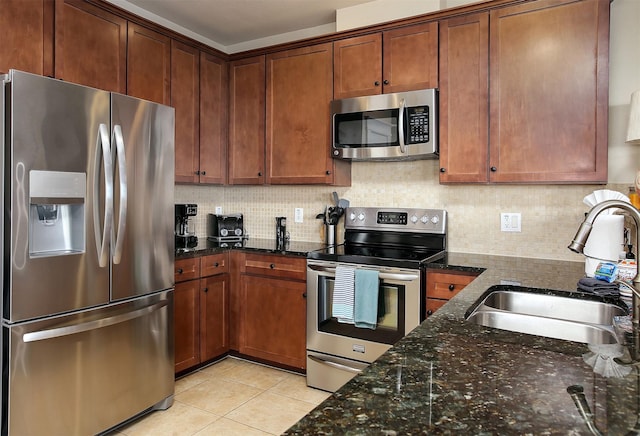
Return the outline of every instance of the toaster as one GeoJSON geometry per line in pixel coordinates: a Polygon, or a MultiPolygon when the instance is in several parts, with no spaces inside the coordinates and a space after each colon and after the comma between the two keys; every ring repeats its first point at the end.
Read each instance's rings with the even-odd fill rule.
{"type": "Polygon", "coordinates": [[[208,237],[217,239],[224,238],[228,240],[234,239],[241,240],[244,236],[243,219],[243,215],[239,213],[240,214],[230,214],[226,215],[208,214],[208,237]]]}

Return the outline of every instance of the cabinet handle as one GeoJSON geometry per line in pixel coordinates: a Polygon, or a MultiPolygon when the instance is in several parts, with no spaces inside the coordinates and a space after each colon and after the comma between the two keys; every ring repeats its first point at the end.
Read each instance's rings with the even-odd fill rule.
{"type": "Polygon", "coordinates": [[[208,292],[208,287],[206,287],[202,290],[206,293],[208,292]]]}
{"type": "Polygon", "coordinates": [[[446,171],[446,170],[443,166],[441,169],[440,167],[440,171],[441,173],[445,173],[446,171]]]}
{"type": "Polygon", "coordinates": [[[275,264],[271,263],[273,264],[270,264],[270,268],[273,269],[275,268],[275,264]]]}
{"type": "Polygon", "coordinates": [[[388,85],[389,83],[389,81],[388,80],[384,80],[383,83],[384,85],[388,85]]]}
{"type": "Polygon", "coordinates": [[[219,264],[217,261],[214,265],[215,268],[216,266],[216,269],[219,265],[219,264]]]}
{"type": "Polygon", "coordinates": [[[327,170],[326,173],[326,175],[331,175],[331,171],[327,170]]]}
{"type": "Polygon", "coordinates": [[[302,297],[306,299],[307,297],[307,293],[306,292],[302,294],[302,297]]]}
{"type": "Polygon", "coordinates": [[[449,291],[453,291],[455,288],[454,284],[450,284],[448,287],[449,291]]]}
{"type": "Polygon", "coordinates": [[[195,173],[195,175],[200,175],[200,171],[198,170],[196,170],[195,173]]]}
{"type": "Polygon", "coordinates": [[[427,310],[427,316],[429,316],[433,314],[433,310],[427,310]]]}
{"type": "Polygon", "coordinates": [[[206,175],[206,171],[202,171],[201,174],[202,175],[206,175]]]}
{"type": "Polygon", "coordinates": [[[178,274],[182,274],[183,273],[183,269],[182,268],[178,268],[177,272],[178,274]]]}
{"type": "Polygon", "coordinates": [[[380,84],[380,82],[379,81],[375,81],[374,84],[375,86],[379,86],[380,84]]]}
{"type": "Polygon", "coordinates": [[[491,168],[490,166],[490,170],[491,172],[495,172],[497,171],[497,167],[493,166],[491,168]]]}
{"type": "Polygon", "coordinates": [[[258,176],[262,177],[260,176],[262,176],[262,172],[258,172],[258,176]]]}

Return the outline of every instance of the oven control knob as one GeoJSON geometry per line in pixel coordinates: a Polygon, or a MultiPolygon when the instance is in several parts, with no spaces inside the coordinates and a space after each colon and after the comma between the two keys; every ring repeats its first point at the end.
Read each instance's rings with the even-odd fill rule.
{"type": "Polygon", "coordinates": [[[362,221],[365,219],[365,215],[361,212],[358,216],[358,218],[361,222],[362,221]]]}
{"type": "Polygon", "coordinates": [[[423,215],[420,220],[423,224],[427,224],[429,220],[429,217],[427,215],[423,215]]]}
{"type": "Polygon", "coordinates": [[[439,220],[438,216],[434,216],[431,218],[431,222],[434,224],[436,224],[440,221],[439,220]]]}
{"type": "Polygon", "coordinates": [[[415,215],[414,214],[411,218],[411,222],[415,224],[416,222],[417,224],[418,219],[419,218],[415,215]]]}

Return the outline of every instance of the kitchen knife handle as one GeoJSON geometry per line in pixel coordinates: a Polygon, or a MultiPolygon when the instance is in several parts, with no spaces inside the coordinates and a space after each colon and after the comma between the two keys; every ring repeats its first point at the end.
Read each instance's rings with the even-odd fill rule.
{"type": "Polygon", "coordinates": [[[118,225],[113,256],[113,264],[119,264],[121,260],[124,242],[124,237],[126,229],[127,207],[128,196],[127,189],[127,169],[124,140],[121,125],[114,125],[113,132],[116,148],[116,154],[118,163],[120,196],[118,225]]]}

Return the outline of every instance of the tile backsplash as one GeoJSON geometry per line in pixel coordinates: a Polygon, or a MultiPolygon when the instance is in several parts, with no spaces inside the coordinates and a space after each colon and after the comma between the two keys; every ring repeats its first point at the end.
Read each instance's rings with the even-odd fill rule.
{"type": "Polygon", "coordinates": [[[336,191],[340,197],[348,199],[353,206],[434,208],[448,210],[448,251],[579,261],[583,256],[570,252],[567,248],[588,208],[583,202],[583,198],[595,190],[609,189],[628,194],[628,185],[440,185],[438,181],[438,160],[424,160],[409,162],[356,162],[352,164],[352,187],[293,186],[207,186],[175,185],[175,203],[198,203],[198,215],[194,226],[199,237],[207,237],[207,214],[214,213],[217,206],[221,206],[224,213],[243,213],[245,228],[251,238],[275,238],[275,216],[286,216],[288,230],[293,240],[322,242],[321,221],[314,218],[325,206],[333,204],[332,192],[336,191]],[[522,233],[500,232],[500,212],[520,212],[522,233]],[[304,208],[303,223],[294,223],[294,208],[304,208]]]}

